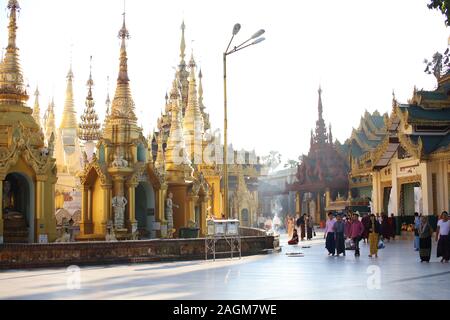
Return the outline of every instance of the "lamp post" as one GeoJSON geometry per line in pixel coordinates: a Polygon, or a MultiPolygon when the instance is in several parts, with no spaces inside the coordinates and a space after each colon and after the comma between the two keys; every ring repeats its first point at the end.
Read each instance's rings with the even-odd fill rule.
{"type": "Polygon", "coordinates": [[[224,192],[223,213],[227,219],[229,218],[228,197],[228,157],[228,145],[227,132],[228,128],[227,109],[227,56],[253,45],[258,44],[266,39],[260,36],[266,32],[262,29],[257,32],[250,38],[239,45],[234,47],[230,51],[230,47],[234,38],[239,32],[242,26],[238,23],[233,28],[232,36],[227,48],[223,54],[224,82],[224,153],[223,172],[224,192]]]}

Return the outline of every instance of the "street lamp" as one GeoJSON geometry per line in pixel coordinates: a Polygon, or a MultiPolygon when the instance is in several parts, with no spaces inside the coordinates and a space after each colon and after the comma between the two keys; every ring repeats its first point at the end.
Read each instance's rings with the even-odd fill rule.
{"type": "Polygon", "coordinates": [[[233,26],[232,36],[227,48],[223,54],[224,80],[224,165],[223,169],[224,191],[224,198],[223,213],[227,219],[229,218],[228,205],[228,167],[227,158],[228,154],[227,131],[228,124],[227,115],[227,56],[253,45],[255,45],[265,40],[265,38],[261,37],[265,32],[265,30],[261,29],[248,39],[239,45],[234,47],[230,51],[230,47],[235,37],[239,32],[242,26],[238,23],[233,26]]]}

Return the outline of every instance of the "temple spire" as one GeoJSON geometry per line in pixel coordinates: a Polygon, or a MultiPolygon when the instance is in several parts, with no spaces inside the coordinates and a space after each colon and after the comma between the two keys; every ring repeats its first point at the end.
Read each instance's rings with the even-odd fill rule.
{"type": "Polygon", "coordinates": [[[186,45],[185,38],[185,29],[186,27],[184,21],[183,19],[181,27],[182,33],[180,48],[180,55],[181,61],[180,59],[180,64],[185,64],[185,60],[184,62],[185,56],[186,45]]]}
{"type": "Polygon", "coordinates": [[[204,123],[204,127],[205,131],[210,129],[211,127],[209,119],[209,113],[208,115],[205,111],[206,108],[203,102],[203,93],[204,93],[203,89],[203,85],[202,81],[203,75],[201,68],[198,75],[199,80],[198,93],[198,101],[199,107],[201,111],[203,118],[204,123]]]}
{"type": "Polygon", "coordinates": [[[81,117],[81,122],[79,125],[79,139],[86,141],[95,141],[99,140],[100,136],[100,125],[98,122],[98,116],[95,111],[95,103],[93,98],[92,89],[94,83],[92,77],[92,55],[91,57],[90,74],[87,82],[88,92],[85,103],[86,109],[85,107],[84,113],[81,117]]]}
{"type": "Polygon", "coordinates": [[[67,76],[67,82],[65,100],[64,109],[61,123],[60,128],[63,129],[67,129],[78,128],[77,124],[76,113],[74,103],[73,85],[73,81],[74,75],[72,69],[72,64],[70,64],[69,70],[67,76]]]}
{"type": "Polygon", "coordinates": [[[8,44],[4,58],[0,68],[0,102],[2,101],[8,104],[18,104],[24,106],[28,98],[19,61],[18,49],[16,45],[17,23],[17,12],[21,10],[17,0],[9,0],[7,7],[9,11],[8,38],[8,44]]]}
{"type": "Polygon", "coordinates": [[[314,142],[321,144],[325,143],[328,139],[326,130],[326,126],[323,117],[322,91],[321,86],[319,86],[318,93],[319,97],[318,106],[318,119],[316,122],[316,126],[315,133],[314,142]]]}
{"type": "Polygon", "coordinates": [[[171,117],[172,117],[169,136],[167,143],[167,146],[165,154],[165,162],[167,171],[173,173],[167,176],[170,179],[184,181],[185,178],[192,176],[193,169],[192,168],[186,152],[181,119],[181,114],[180,97],[177,77],[174,78],[172,85],[172,89],[170,93],[171,117]]]}
{"type": "Polygon", "coordinates": [[[35,95],[35,99],[33,111],[33,117],[40,128],[41,126],[40,110],[39,99],[40,93],[38,88],[37,86],[34,95],[35,95]]]}
{"type": "Polygon", "coordinates": [[[52,98],[51,102],[50,102],[46,111],[45,120],[45,133],[46,139],[48,142],[52,134],[56,135],[56,131],[55,118],[54,109],[55,107],[54,98],[52,98]]]}
{"type": "Polygon", "coordinates": [[[193,53],[192,53],[189,65],[190,69],[188,101],[183,122],[183,127],[186,144],[190,156],[191,162],[193,159],[195,164],[200,164],[202,160],[202,145],[204,129],[204,123],[202,113],[200,109],[197,96],[196,73],[195,74],[196,65],[193,53]]]}
{"type": "Polygon", "coordinates": [[[119,75],[118,74],[117,85],[115,95],[112,104],[111,117],[114,118],[128,119],[128,120],[136,124],[137,119],[134,112],[134,103],[132,98],[129,84],[128,67],[127,60],[128,62],[126,47],[126,42],[130,37],[129,31],[126,26],[126,14],[124,11],[123,16],[123,23],[118,35],[119,39],[121,39],[120,58],[119,75]]]}

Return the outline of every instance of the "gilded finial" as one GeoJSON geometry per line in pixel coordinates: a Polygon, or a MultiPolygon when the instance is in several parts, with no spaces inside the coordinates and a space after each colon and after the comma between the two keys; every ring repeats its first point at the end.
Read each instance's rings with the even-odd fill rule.
{"type": "Polygon", "coordinates": [[[87,81],[88,91],[85,103],[86,109],[85,107],[84,113],[81,117],[81,122],[78,127],[78,135],[81,140],[88,141],[95,141],[99,140],[100,136],[100,125],[98,122],[98,116],[95,111],[95,103],[92,94],[92,87],[94,83],[92,79],[92,55],[90,58],[90,71],[89,80],[87,81]]]}
{"type": "Polygon", "coordinates": [[[185,28],[186,28],[184,20],[183,20],[181,25],[182,35],[180,47],[180,54],[181,62],[184,62],[185,56],[186,43],[185,42],[185,28]]]}

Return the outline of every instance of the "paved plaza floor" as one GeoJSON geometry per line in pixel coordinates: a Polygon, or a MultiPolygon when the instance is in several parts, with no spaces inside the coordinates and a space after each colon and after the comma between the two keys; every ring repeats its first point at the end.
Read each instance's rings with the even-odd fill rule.
{"type": "Polygon", "coordinates": [[[379,251],[379,259],[368,258],[368,245],[361,243],[361,257],[355,258],[352,251],[347,251],[347,257],[329,257],[324,247],[324,240],[320,238],[309,242],[302,242],[297,246],[286,246],[286,236],[282,236],[282,252],[273,254],[213,261],[200,261],[104,266],[98,267],[82,267],[80,273],[68,272],[65,268],[32,270],[13,270],[0,272],[0,299],[210,299],[255,300],[274,299],[450,299],[450,264],[441,264],[436,257],[436,242],[433,241],[433,258],[429,264],[419,262],[418,253],[414,251],[412,241],[398,240],[386,243],[386,248],[379,251]],[[304,256],[288,254],[303,252],[304,256]],[[76,279],[80,279],[78,288],[76,279]]]}

